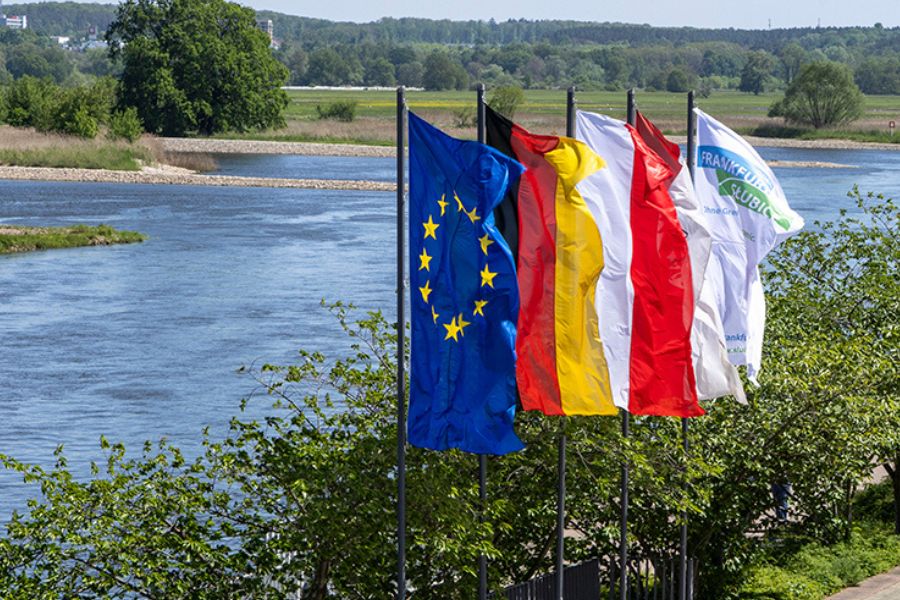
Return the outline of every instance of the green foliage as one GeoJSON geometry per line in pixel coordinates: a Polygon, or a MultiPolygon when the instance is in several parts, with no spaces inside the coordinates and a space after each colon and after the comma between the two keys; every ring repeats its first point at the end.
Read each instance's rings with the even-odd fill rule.
{"type": "Polygon", "coordinates": [[[112,140],[123,139],[131,143],[139,139],[143,131],[143,126],[138,115],[137,111],[133,106],[128,108],[112,113],[109,119],[107,137],[112,140]]]}
{"type": "Polygon", "coordinates": [[[492,91],[488,104],[494,110],[510,119],[514,119],[515,114],[518,107],[524,100],[524,93],[522,89],[518,87],[501,87],[492,91]]]}
{"type": "Polygon", "coordinates": [[[0,149],[0,164],[19,166],[100,169],[131,171],[139,171],[142,164],[153,162],[153,155],[145,149],[137,146],[124,148],[113,144],[105,144],[87,149],[83,147],[64,144],[55,147],[28,149],[18,149],[14,148],[0,149]]]}
{"type": "Polygon", "coordinates": [[[687,92],[693,87],[694,83],[690,74],[684,68],[675,68],[670,71],[667,77],[665,89],[670,92],[681,93],[687,92]]]}
{"type": "MultiPolygon", "coordinates": [[[[40,228],[36,227],[14,227],[15,232],[11,233],[4,232],[0,234],[0,254],[51,249],[142,242],[147,237],[134,231],[124,231],[116,230],[109,226],[102,224],[98,226],[77,225],[69,227],[40,228]]],[[[3,564],[3,560],[0,556],[0,568],[3,564]]]]}
{"type": "Polygon", "coordinates": [[[900,94],[900,56],[888,56],[884,57],[869,57],[855,68],[855,81],[864,94],[891,94],[896,95],[900,94]]]}
{"type": "Polygon", "coordinates": [[[893,522],[894,514],[892,483],[889,478],[875,484],[868,485],[855,495],[853,499],[853,513],[855,517],[862,520],[889,523],[893,522]]]}
{"type": "Polygon", "coordinates": [[[6,90],[5,103],[7,110],[7,122],[12,125],[23,127],[33,127],[40,131],[49,131],[73,135],[85,138],[92,138],[97,135],[100,124],[107,121],[115,99],[115,85],[113,80],[107,78],[96,80],[91,86],[59,87],[48,79],[39,80],[29,76],[25,76],[13,82],[6,90]]]}
{"type": "MultiPolygon", "coordinates": [[[[625,459],[631,464],[632,514],[629,527],[633,544],[654,558],[667,559],[676,552],[680,511],[689,514],[689,544],[699,561],[699,593],[706,598],[809,598],[900,561],[900,539],[868,526],[856,533],[850,526],[849,497],[877,461],[894,460],[900,447],[896,313],[900,310],[896,205],[890,200],[853,194],[861,215],[810,227],[770,255],[766,271],[769,317],[763,375],[748,407],[718,400],[706,417],[692,421],[690,454],[684,452],[677,419],[633,418],[630,438],[621,438],[618,419],[577,418],[551,419],[532,413],[517,415],[516,428],[527,449],[490,462],[485,523],[480,523],[475,457],[457,452],[438,453],[408,449],[409,584],[420,598],[472,598],[476,587],[476,556],[483,551],[488,557],[492,586],[520,582],[552,569],[555,522],[556,440],[565,431],[569,455],[567,495],[567,555],[572,560],[614,554],[617,537],[619,468],[625,459]],[[771,483],[792,483],[788,522],[775,519],[771,483]],[[780,568],[760,567],[764,558],[780,568]]],[[[102,477],[75,482],[64,465],[46,471],[6,458],[6,465],[41,487],[42,499],[32,501],[29,515],[16,515],[0,545],[0,587],[18,595],[68,597],[78,590],[97,596],[202,597],[284,596],[305,585],[304,598],[390,596],[394,569],[396,334],[378,313],[352,325],[345,307],[333,308],[351,344],[329,359],[317,352],[301,352],[296,366],[264,366],[254,375],[275,403],[273,413],[260,422],[235,419],[225,441],[207,440],[203,455],[189,463],[172,447],[146,448],[144,456],[126,460],[123,449],[112,446],[102,477]]]]}
{"type": "Polygon", "coordinates": [[[793,573],[771,564],[765,564],[749,569],[744,582],[736,593],[736,600],[822,600],[824,595],[821,587],[815,582],[801,573],[793,573]]]}
{"type": "Polygon", "coordinates": [[[288,70],[271,55],[267,36],[257,28],[254,11],[223,0],[166,2],[162,0],[128,0],[119,6],[116,19],[107,30],[111,58],[122,60],[119,104],[121,108],[134,106],[148,131],[168,135],[183,135],[192,131],[207,135],[221,131],[260,129],[283,125],[282,112],[287,103],[286,94],[279,88],[287,81],[288,70]]]}
{"type": "Polygon", "coordinates": [[[768,53],[764,51],[753,51],[748,54],[747,59],[741,71],[739,90],[746,92],[751,92],[757,95],[763,92],[775,66],[775,59],[768,53]]]}
{"type": "Polygon", "coordinates": [[[316,105],[316,110],[319,119],[330,119],[347,122],[351,122],[354,120],[357,106],[357,103],[353,101],[339,101],[323,105],[316,105]]]}
{"type": "Polygon", "coordinates": [[[468,76],[460,64],[454,61],[447,52],[436,49],[429,54],[424,62],[423,83],[424,87],[428,90],[465,89],[468,81],[468,76]]]}
{"type": "Polygon", "coordinates": [[[858,118],[862,115],[863,96],[853,79],[851,71],[846,66],[831,62],[816,62],[805,65],[786,91],[783,99],[772,105],[769,115],[783,117],[786,122],[809,125],[817,129],[824,127],[844,125],[858,118]]]}

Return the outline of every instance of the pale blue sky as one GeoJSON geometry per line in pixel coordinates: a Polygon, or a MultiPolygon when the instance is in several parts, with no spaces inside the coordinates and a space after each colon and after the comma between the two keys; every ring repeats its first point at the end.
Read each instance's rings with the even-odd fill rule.
{"type": "Polygon", "coordinates": [[[887,27],[900,26],[900,0],[679,0],[501,0],[497,1],[475,0],[357,0],[341,1],[305,0],[238,0],[242,4],[258,9],[268,9],[290,14],[346,21],[367,22],[384,16],[401,17],[449,18],[455,20],[482,19],[572,19],[590,21],[612,21],[658,25],[763,29],[768,28],[770,18],[772,27],[815,26],[820,18],[822,26],[869,25],[880,22],[887,27]]]}

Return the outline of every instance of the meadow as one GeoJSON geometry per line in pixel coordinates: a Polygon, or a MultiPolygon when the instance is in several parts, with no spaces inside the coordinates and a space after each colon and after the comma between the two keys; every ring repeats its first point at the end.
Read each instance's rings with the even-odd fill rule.
{"type": "MultiPolygon", "coordinates": [[[[395,90],[325,89],[293,89],[288,92],[289,104],[285,112],[286,127],[276,130],[243,134],[226,134],[221,137],[294,141],[348,142],[390,145],[394,136],[395,90]],[[336,102],[356,102],[356,117],[352,123],[319,119],[315,108],[336,102]]],[[[742,133],[751,133],[762,125],[770,136],[850,138],[877,141],[891,141],[887,125],[890,120],[900,120],[900,96],[866,96],[864,116],[851,126],[840,130],[813,132],[785,129],[781,120],[767,117],[769,106],[781,96],[773,93],[756,95],[732,91],[720,91],[696,100],[697,106],[742,133]]],[[[476,136],[472,126],[459,126],[458,112],[474,109],[475,91],[413,91],[406,92],[409,108],[454,135],[470,138],[476,136]]],[[[514,119],[525,127],[540,133],[561,134],[565,132],[566,90],[526,90],[524,102],[518,108],[514,119]]],[[[635,96],[639,109],[667,133],[684,134],[686,127],[686,94],[642,91],[635,96]]],[[[584,91],[576,94],[579,108],[625,119],[626,92],[584,91]]]]}

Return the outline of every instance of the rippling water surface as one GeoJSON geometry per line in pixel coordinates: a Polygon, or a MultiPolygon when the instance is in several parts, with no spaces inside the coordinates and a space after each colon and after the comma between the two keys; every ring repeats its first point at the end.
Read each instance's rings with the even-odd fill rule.
{"type": "MultiPolygon", "coordinates": [[[[203,426],[222,434],[241,399],[258,388],[250,378],[235,371],[242,365],[291,362],[299,347],[329,351],[342,340],[333,318],[319,306],[320,299],[351,301],[366,309],[383,308],[393,317],[395,253],[394,194],[276,189],[154,186],[76,183],[0,182],[0,222],[39,225],[102,223],[146,233],[151,239],[139,245],[61,250],[0,257],[0,451],[24,460],[49,465],[56,445],[64,444],[74,470],[85,475],[90,461],[103,458],[97,445],[101,433],[135,448],[144,440],[167,436],[192,454],[198,450],[203,426]]],[[[761,150],[767,159],[823,161],[855,165],[855,169],[777,169],[779,178],[794,207],[809,220],[829,218],[850,205],[844,194],[857,182],[863,188],[900,197],[900,152],[761,150]]],[[[219,156],[221,173],[236,175],[392,180],[394,160],[281,156],[219,156]]],[[[14,474],[0,472],[0,520],[38,491],[24,486],[14,474]]],[[[251,405],[253,415],[264,414],[267,402],[261,398],[251,405]]]]}

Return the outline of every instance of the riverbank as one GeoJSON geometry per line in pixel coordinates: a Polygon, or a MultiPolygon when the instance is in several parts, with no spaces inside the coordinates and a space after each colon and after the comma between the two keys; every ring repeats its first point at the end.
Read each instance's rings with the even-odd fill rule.
{"type": "MultiPolygon", "coordinates": [[[[388,158],[396,156],[395,148],[390,146],[373,146],[357,144],[338,144],[249,140],[233,140],[206,138],[158,138],[165,151],[178,153],[231,154],[285,154],[318,156],[381,157],[388,158]]],[[[848,140],[825,139],[819,140],[805,140],[782,138],[768,138],[745,136],[746,140],[755,147],[814,149],[861,150],[889,150],[900,151],[900,144],[871,143],[848,140]]],[[[686,144],[686,136],[669,136],[674,143],[686,144]]]]}
{"type": "Polygon", "coordinates": [[[152,167],[145,167],[138,171],[117,171],[102,169],[40,168],[34,167],[0,167],[0,179],[13,180],[77,182],[94,183],[149,184],[236,187],[291,188],[361,191],[396,191],[396,184],[389,182],[323,179],[298,179],[205,175],[181,168],[163,165],[152,167]]]}
{"type": "Polygon", "coordinates": [[[0,254],[8,254],[50,249],[135,243],[146,240],[146,236],[135,231],[116,230],[107,225],[92,226],[78,225],[67,227],[31,227],[0,224],[0,254]]]}

